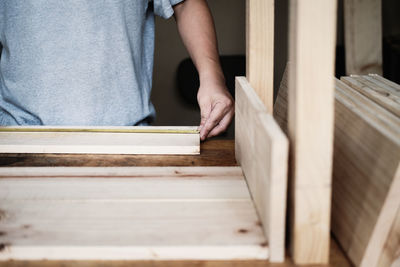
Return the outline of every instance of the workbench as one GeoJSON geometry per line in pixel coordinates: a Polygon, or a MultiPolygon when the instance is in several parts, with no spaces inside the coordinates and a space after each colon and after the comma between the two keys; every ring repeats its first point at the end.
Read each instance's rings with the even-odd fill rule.
{"type": "MultiPolygon", "coordinates": [[[[236,166],[234,146],[234,140],[211,140],[201,144],[201,155],[187,155],[183,156],[175,155],[111,155],[45,154],[0,154],[0,167],[25,166],[87,166],[85,167],[116,166],[236,166]]],[[[112,261],[112,266],[178,266],[214,266],[218,267],[231,266],[243,267],[250,266],[295,266],[288,257],[284,264],[273,264],[263,261],[112,261]]],[[[11,262],[0,262],[0,266],[39,266],[43,267],[52,266],[52,267],[69,265],[76,266],[110,266],[110,261],[13,261],[11,262]]],[[[351,266],[336,242],[332,238],[331,242],[330,259],[330,266],[351,266]]]]}

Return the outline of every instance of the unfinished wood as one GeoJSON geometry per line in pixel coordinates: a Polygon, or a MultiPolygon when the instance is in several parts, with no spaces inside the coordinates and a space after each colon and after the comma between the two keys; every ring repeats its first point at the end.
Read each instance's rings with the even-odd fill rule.
{"type": "Polygon", "coordinates": [[[246,19],[246,77],[264,104],[268,112],[272,114],[273,102],[273,73],[274,51],[274,0],[246,0],[246,7],[247,12],[246,19]]]}
{"type": "Polygon", "coordinates": [[[391,90],[387,90],[387,88],[381,87],[361,77],[357,76],[353,76],[349,77],[341,77],[341,81],[342,81],[353,88],[371,99],[385,108],[394,114],[400,117],[400,96],[398,96],[393,92],[391,90]]]}
{"type": "Polygon", "coordinates": [[[400,263],[400,207],[399,207],[397,212],[396,217],[389,232],[388,237],[383,247],[383,251],[380,256],[377,266],[388,267],[392,266],[393,267],[398,267],[400,263]]]}
{"type": "Polygon", "coordinates": [[[346,66],[346,71],[347,75],[354,74],[367,74],[371,73],[382,74],[382,17],[381,0],[344,0],[344,20],[345,42],[346,66]]]}
{"type": "Polygon", "coordinates": [[[291,232],[291,249],[294,261],[298,264],[315,263],[328,263],[329,254],[330,213],[331,199],[331,176],[332,164],[334,109],[334,88],[333,81],[335,54],[336,20],[337,3],[333,0],[314,0],[306,1],[292,0],[290,6],[289,62],[291,62],[289,72],[288,127],[291,146],[291,180],[290,188],[291,194],[290,212],[291,232]]]}
{"type": "Polygon", "coordinates": [[[369,81],[375,84],[375,86],[384,88],[385,90],[398,97],[400,97],[400,85],[397,84],[378,75],[374,74],[371,74],[367,75],[363,75],[359,77],[363,77],[362,78],[369,81]]]}
{"type": "Polygon", "coordinates": [[[0,253],[0,260],[21,259],[109,260],[146,259],[158,260],[169,259],[265,259],[269,256],[267,244],[243,176],[239,167],[193,167],[169,168],[162,167],[120,168],[53,168],[0,168],[0,208],[1,212],[0,225],[0,243],[4,245],[0,253]]]}
{"type": "Polygon", "coordinates": [[[333,180],[332,230],[344,250],[355,265],[360,266],[379,266],[378,261],[383,249],[398,208],[400,204],[400,119],[378,105],[368,98],[337,80],[336,85],[334,166],[333,180]]]}
{"type": "Polygon", "coordinates": [[[382,77],[382,76],[375,74],[369,74],[368,76],[376,81],[382,82],[383,83],[392,88],[398,93],[400,93],[400,85],[391,81],[387,79],[382,77]]]}
{"type": "Polygon", "coordinates": [[[196,131],[198,127],[141,127],[137,126],[127,127],[91,127],[79,128],[79,131],[74,131],[79,127],[50,127],[52,131],[38,132],[33,131],[50,128],[41,126],[31,127],[21,127],[19,128],[31,130],[25,132],[17,131],[11,132],[5,131],[9,129],[18,129],[18,127],[10,126],[0,127],[0,153],[73,153],[96,154],[200,154],[200,142],[199,133],[185,133],[196,131]],[[96,129],[104,132],[87,132],[96,129]],[[70,128],[71,132],[64,130],[70,128]]]}
{"type": "Polygon", "coordinates": [[[273,115],[276,121],[282,130],[287,136],[288,133],[288,128],[287,124],[288,116],[287,112],[288,104],[288,77],[289,63],[288,63],[285,68],[280,84],[277,97],[275,102],[274,104],[273,115]]]}
{"type": "Polygon", "coordinates": [[[284,134],[274,120],[271,114],[267,112],[262,102],[253,89],[244,77],[236,77],[235,138],[236,159],[241,166],[245,176],[257,210],[260,216],[265,234],[269,244],[270,261],[275,262],[280,262],[284,260],[284,247],[287,177],[288,151],[288,141],[284,134]]]}

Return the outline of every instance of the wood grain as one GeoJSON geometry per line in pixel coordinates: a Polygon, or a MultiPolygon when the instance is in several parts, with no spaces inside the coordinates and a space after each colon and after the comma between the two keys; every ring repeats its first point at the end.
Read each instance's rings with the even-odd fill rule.
{"type": "Polygon", "coordinates": [[[2,250],[0,252],[0,260],[17,259],[39,260],[44,259],[85,260],[158,259],[266,259],[268,255],[268,247],[240,167],[157,167],[95,168],[54,167],[42,168],[27,167],[25,168],[0,168],[0,205],[1,215],[0,226],[2,250]]]}
{"type": "Polygon", "coordinates": [[[82,154],[37,154],[15,153],[7,153],[9,154],[0,153],[0,166],[85,166],[89,167],[112,166],[233,166],[237,165],[234,152],[234,140],[218,140],[214,139],[205,141],[200,144],[201,151],[201,155],[128,155],[82,154]]]}
{"type": "Polygon", "coordinates": [[[295,262],[304,264],[309,263],[327,263],[329,256],[330,211],[331,203],[331,180],[333,141],[334,107],[334,89],[333,78],[334,72],[337,2],[333,0],[311,0],[307,1],[293,0],[290,4],[289,29],[289,61],[291,62],[289,72],[288,126],[291,149],[290,177],[291,197],[290,207],[291,237],[291,250],[295,262]]]}
{"type": "Polygon", "coordinates": [[[270,260],[273,262],[284,262],[285,217],[286,213],[288,146],[288,141],[286,137],[272,117],[266,110],[260,99],[244,77],[236,77],[236,112],[235,125],[236,157],[243,170],[257,210],[260,216],[269,245],[270,253],[270,260]]]}
{"type": "Polygon", "coordinates": [[[273,102],[273,81],[274,45],[274,0],[246,0],[246,77],[264,104],[268,112],[272,114],[273,102]]]}
{"type": "MultiPolygon", "coordinates": [[[[63,127],[53,127],[51,132],[22,132],[18,131],[10,132],[4,131],[8,129],[12,130],[17,127],[6,126],[2,126],[0,132],[0,153],[70,153],[93,154],[200,154],[200,145],[199,133],[173,133],[190,129],[196,129],[196,127],[145,127],[147,128],[133,126],[131,127],[111,127],[107,128],[101,127],[88,127],[76,132],[66,132],[63,127]],[[127,130],[154,131],[149,133],[137,132],[117,132],[117,129],[127,130]],[[104,130],[112,130],[116,132],[88,132],[93,129],[104,130]],[[157,133],[156,130],[161,130],[166,132],[157,133]],[[61,132],[56,130],[62,130],[61,132]]],[[[42,130],[43,126],[30,127],[31,130],[42,130]]]]}
{"type": "Polygon", "coordinates": [[[341,77],[341,81],[342,81],[354,89],[366,96],[397,116],[400,116],[400,96],[396,95],[396,92],[392,91],[392,90],[385,87],[378,86],[374,83],[362,77],[358,76],[353,76],[349,77],[341,77]]]}
{"type": "Polygon", "coordinates": [[[381,0],[344,0],[344,27],[345,37],[346,71],[347,75],[354,74],[370,74],[368,73],[382,74],[382,13],[381,0]]]}
{"type": "Polygon", "coordinates": [[[358,266],[380,266],[378,262],[400,203],[400,119],[361,94],[339,81],[336,81],[335,130],[335,139],[333,185],[332,227],[333,232],[353,263],[358,266]]]}

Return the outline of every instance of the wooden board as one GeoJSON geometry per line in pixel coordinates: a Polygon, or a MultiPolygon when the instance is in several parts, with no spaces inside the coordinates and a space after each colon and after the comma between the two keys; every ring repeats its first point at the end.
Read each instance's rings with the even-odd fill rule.
{"type": "Polygon", "coordinates": [[[244,77],[236,77],[236,94],[235,141],[236,159],[241,166],[245,176],[257,210],[260,216],[265,234],[269,244],[270,257],[270,261],[275,262],[280,262],[284,260],[284,248],[287,181],[288,147],[288,141],[286,137],[272,117],[266,110],[260,99],[244,77]]]}
{"type": "Polygon", "coordinates": [[[361,76],[353,76],[349,77],[341,77],[341,81],[342,81],[351,87],[369,98],[384,107],[391,112],[396,115],[400,117],[400,95],[397,95],[396,91],[391,89],[387,87],[383,87],[375,84],[375,83],[368,80],[361,76]]]}
{"type": "Polygon", "coordinates": [[[334,234],[349,257],[356,266],[383,266],[378,263],[400,204],[400,119],[366,97],[338,80],[336,84],[335,127],[335,138],[333,184],[332,229],[334,234]]]}
{"type": "Polygon", "coordinates": [[[200,141],[199,134],[196,127],[142,127],[138,126],[126,127],[50,127],[51,131],[40,131],[49,127],[44,128],[40,126],[34,127],[22,127],[4,126],[0,128],[0,153],[73,153],[96,154],[200,154],[200,141]],[[18,129],[28,130],[30,131],[17,131],[18,129]],[[17,130],[9,132],[8,129],[17,130]],[[71,131],[64,130],[69,128],[71,131]]]}
{"type": "Polygon", "coordinates": [[[267,109],[268,113],[272,113],[273,103],[273,74],[274,52],[274,0],[247,0],[246,5],[246,77],[267,109]]]}
{"type": "Polygon", "coordinates": [[[386,241],[383,247],[383,250],[380,256],[377,266],[385,267],[387,266],[396,267],[400,266],[400,207],[399,207],[397,212],[396,217],[392,225],[386,241]]]}
{"type": "Polygon", "coordinates": [[[291,251],[296,264],[318,263],[327,263],[329,255],[330,216],[331,196],[331,178],[333,143],[334,89],[333,80],[335,56],[336,18],[337,3],[333,0],[312,0],[306,1],[294,0],[290,2],[289,30],[289,61],[291,62],[289,71],[288,128],[291,147],[290,182],[291,200],[290,204],[291,240],[291,251]]]}
{"type": "Polygon", "coordinates": [[[240,167],[165,167],[81,168],[66,167],[26,168],[0,168],[0,242],[2,249],[0,253],[0,260],[17,259],[107,260],[150,259],[154,260],[175,259],[266,259],[268,255],[268,247],[240,167]]]}
{"type": "Polygon", "coordinates": [[[288,62],[286,66],[281,80],[276,100],[274,104],[273,115],[276,121],[282,130],[287,136],[288,134],[288,113],[287,115],[288,109],[288,76],[289,64],[288,62]]]}
{"type": "Polygon", "coordinates": [[[344,26],[345,38],[346,70],[347,75],[354,74],[367,74],[371,73],[382,74],[382,5],[381,0],[344,0],[344,26]]]}

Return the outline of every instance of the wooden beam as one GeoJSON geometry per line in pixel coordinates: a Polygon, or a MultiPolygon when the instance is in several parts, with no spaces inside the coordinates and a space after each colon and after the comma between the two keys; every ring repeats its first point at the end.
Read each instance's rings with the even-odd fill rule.
{"type": "Polygon", "coordinates": [[[4,126],[0,128],[0,153],[73,153],[96,154],[200,154],[200,141],[199,134],[196,127],[154,127],[156,126],[144,127],[135,126],[129,127],[46,127],[39,126],[24,127],[4,126]]]}
{"type": "Polygon", "coordinates": [[[263,225],[264,232],[268,241],[271,262],[280,262],[284,261],[284,251],[287,185],[288,141],[286,137],[274,120],[271,114],[267,112],[262,102],[253,89],[244,77],[236,77],[236,94],[235,144],[236,159],[242,168],[256,207],[263,225]]]}
{"type": "Polygon", "coordinates": [[[44,168],[0,168],[0,261],[13,260],[146,260],[188,259],[193,260],[216,259],[268,259],[268,247],[240,167],[148,167],[100,168],[50,167],[44,168]]]}
{"type": "Polygon", "coordinates": [[[392,267],[399,266],[400,262],[400,255],[399,251],[400,247],[400,207],[399,207],[397,212],[396,217],[393,223],[387,239],[383,247],[383,250],[380,256],[377,266],[385,267],[394,266],[392,267]]]}
{"type": "Polygon", "coordinates": [[[335,130],[335,143],[333,183],[332,231],[349,257],[356,266],[374,267],[383,266],[378,263],[388,237],[389,232],[394,222],[397,211],[400,205],[400,119],[371,100],[340,81],[336,81],[335,130]]]}
{"type": "Polygon", "coordinates": [[[354,74],[367,74],[371,73],[382,74],[382,13],[381,0],[344,0],[344,20],[345,42],[346,68],[347,75],[354,74]]]}
{"type": "Polygon", "coordinates": [[[288,109],[289,123],[288,127],[291,146],[291,192],[291,249],[293,258],[296,264],[317,263],[327,263],[329,256],[330,215],[331,197],[331,176],[333,137],[334,88],[333,83],[335,52],[336,22],[336,14],[337,4],[335,0],[312,0],[306,1],[290,0],[290,11],[289,58],[291,63],[289,71],[289,105],[288,109]]]}
{"type": "Polygon", "coordinates": [[[246,7],[247,12],[246,19],[246,77],[266,107],[268,112],[272,114],[273,102],[273,75],[274,53],[274,0],[246,0],[246,7]]]}

